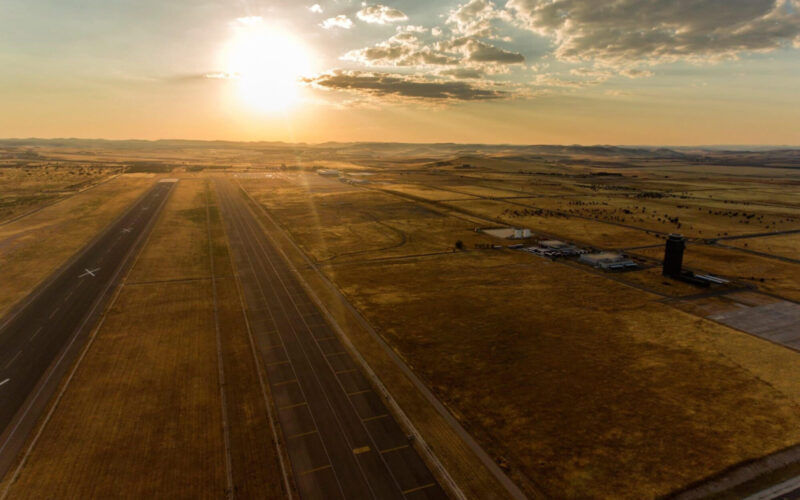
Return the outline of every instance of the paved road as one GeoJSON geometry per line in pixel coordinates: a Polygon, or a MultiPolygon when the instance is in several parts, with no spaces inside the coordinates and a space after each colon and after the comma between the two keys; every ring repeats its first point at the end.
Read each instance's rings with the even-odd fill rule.
{"type": "Polygon", "coordinates": [[[159,181],[120,217],[4,318],[0,319],[0,478],[5,474],[41,413],[57,388],[61,378],[80,348],[116,282],[163,206],[175,183],[159,181]]]}
{"type": "Polygon", "coordinates": [[[778,484],[745,498],[744,500],[796,500],[800,499],[800,477],[796,477],[779,484],[778,484]]]}
{"type": "Polygon", "coordinates": [[[270,386],[299,494],[304,499],[445,499],[445,494],[349,354],[264,232],[237,189],[228,180],[217,180],[216,186],[234,258],[248,308],[248,319],[267,371],[270,386]]]}

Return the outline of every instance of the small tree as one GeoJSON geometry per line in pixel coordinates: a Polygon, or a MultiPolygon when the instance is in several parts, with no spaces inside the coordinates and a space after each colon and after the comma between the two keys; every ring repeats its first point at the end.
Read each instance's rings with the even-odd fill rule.
{"type": "Polygon", "coordinates": [[[455,243],[455,249],[458,250],[463,250],[464,246],[463,242],[461,240],[457,240],[455,243]]]}

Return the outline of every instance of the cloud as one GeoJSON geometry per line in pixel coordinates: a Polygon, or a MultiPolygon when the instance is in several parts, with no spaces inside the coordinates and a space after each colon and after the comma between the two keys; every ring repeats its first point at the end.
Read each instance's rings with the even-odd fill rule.
{"type": "Polygon", "coordinates": [[[315,4],[307,8],[313,13],[323,13],[323,8],[319,5],[321,4],[315,4]]]}
{"type": "Polygon", "coordinates": [[[343,60],[358,62],[367,66],[400,67],[412,67],[441,66],[459,64],[460,58],[454,55],[445,53],[425,44],[421,41],[417,32],[399,28],[397,33],[386,41],[378,43],[374,46],[350,51],[342,56],[343,60]]]}
{"type": "Polygon", "coordinates": [[[354,50],[345,54],[342,59],[361,63],[367,66],[404,67],[442,66],[459,64],[459,59],[444,53],[436,51],[430,47],[411,43],[382,43],[375,46],[354,50]]]}
{"type": "Polygon", "coordinates": [[[462,67],[440,70],[437,74],[443,76],[449,76],[458,79],[477,79],[482,78],[487,74],[484,70],[480,68],[462,67]]]}
{"type": "Polygon", "coordinates": [[[428,31],[426,27],[415,25],[408,25],[404,26],[398,26],[397,29],[398,32],[424,33],[428,31]]]}
{"type": "Polygon", "coordinates": [[[468,60],[476,62],[483,62],[503,64],[514,64],[523,63],[525,59],[520,53],[512,52],[471,38],[467,43],[467,48],[468,60]]]}
{"type": "Polygon", "coordinates": [[[434,79],[395,74],[337,70],[304,79],[307,84],[320,89],[342,91],[384,100],[392,100],[434,102],[481,101],[511,98],[513,94],[509,91],[458,81],[434,79]]]}
{"type": "Polygon", "coordinates": [[[555,54],[559,59],[573,62],[585,60],[601,61],[609,65],[651,64],[681,60],[696,61],[711,61],[733,58],[742,53],[770,51],[800,41],[800,0],[621,0],[599,3],[595,0],[508,0],[506,7],[516,13],[515,18],[522,27],[551,38],[555,45],[555,54]]]}
{"type": "Polygon", "coordinates": [[[329,30],[334,28],[349,29],[353,27],[353,22],[345,15],[337,15],[337,16],[326,19],[319,25],[324,28],[329,30]]]}
{"type": "Polygon", "coordinates": [[[447,18],[446,23],[451,26],[454,32],[460,35],[467,36],[474,36],[484,38],[492,38],[496,37],[492,22],[495,18],[510,21],[511,17],[507,11],[496,9],[494,3],[488,0],[472,0],[467,3],[460,5],[455,9],[451,10],[447,18]]]}
{"type": "Polygon", "coordinates": [[[356,14],[359,19],[365,22],[375,24],[386,24],[408,20],[408,17],[402,11],[383,5],[376,4],[378,5],[366,5],[356,14]]]}
{"type": "Polygon", "coordinates": [[[589,80],[565,80],[554,74],[537,74],[534,80],[534,85],[541,87],[576,88],[582,88],[595,86],[607,80],[608,76],[605,75],[601,75],[589,80]]]}
{"type": "Polygon", "coordinates": [[[643,78],[647,78],[653,76],[654,74],[652,71],[635,68],[623,68],[620,70],[620,74],[629,78],[634,79],[643,78]]]}
{"type": "Polygon", "coordinates": [[[524,63],[525,59],[523,55],[519,53],[509,51],[484,42],[472,37],[461,37],[438,43],[439,48],[447,52],[457,52],[462,54],[466,58],[464,62],[498,64],[501,65],[524,63]]]}

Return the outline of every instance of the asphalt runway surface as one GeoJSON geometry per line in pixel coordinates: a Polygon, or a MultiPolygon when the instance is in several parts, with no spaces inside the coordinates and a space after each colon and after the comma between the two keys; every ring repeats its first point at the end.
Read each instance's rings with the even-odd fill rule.
{"type": "Polygon", "coordinates": [[[5,474],[57,388],[63,375],[79,351],[100,314],[116,283],[130,263],[134,250],[140,246],[166,201],[175,182],[158,182],[108,227],[42,284],[0,321],[0,478],[5,474]]]}
{"type": "Polygon", "coordinates": [[[302,499],[443,499],[447,497],[398,424],[307,293],[282,256],[275,248],[238,190],[227,180],[217,180],[216,187],[234,259],[246,301],[248,321],[267,371],[268,380],[291,464],[293,478],[302,499]]]}

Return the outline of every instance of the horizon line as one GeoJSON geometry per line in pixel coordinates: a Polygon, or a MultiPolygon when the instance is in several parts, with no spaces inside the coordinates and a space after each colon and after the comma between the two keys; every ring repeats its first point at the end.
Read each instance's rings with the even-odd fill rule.
{"type": "Polygon", "coordinates": [[[144,142],[149,143],[168,142],[223,143],[254,144],[264,143],[273,144],[319,146],[330,144],[383,144],[406,145],[450,145],[506,147],[606,147],[629,148],[752,148],[787,149],[793,150],[800,149],[800,145],[782,144],[735,143],[731,144],[630,144],[596,143],[530,143],[474,142],[441,141],[429,142],[381,141],[354,140],[350,141],[290,142],[279,140],[188,139],[184,138],[170,138],[148,139],[135,138],[117,139],[94,137],[1,137],[0,142],[51,141],[90,141],[123,143],[124,142],[144,142]]]}

